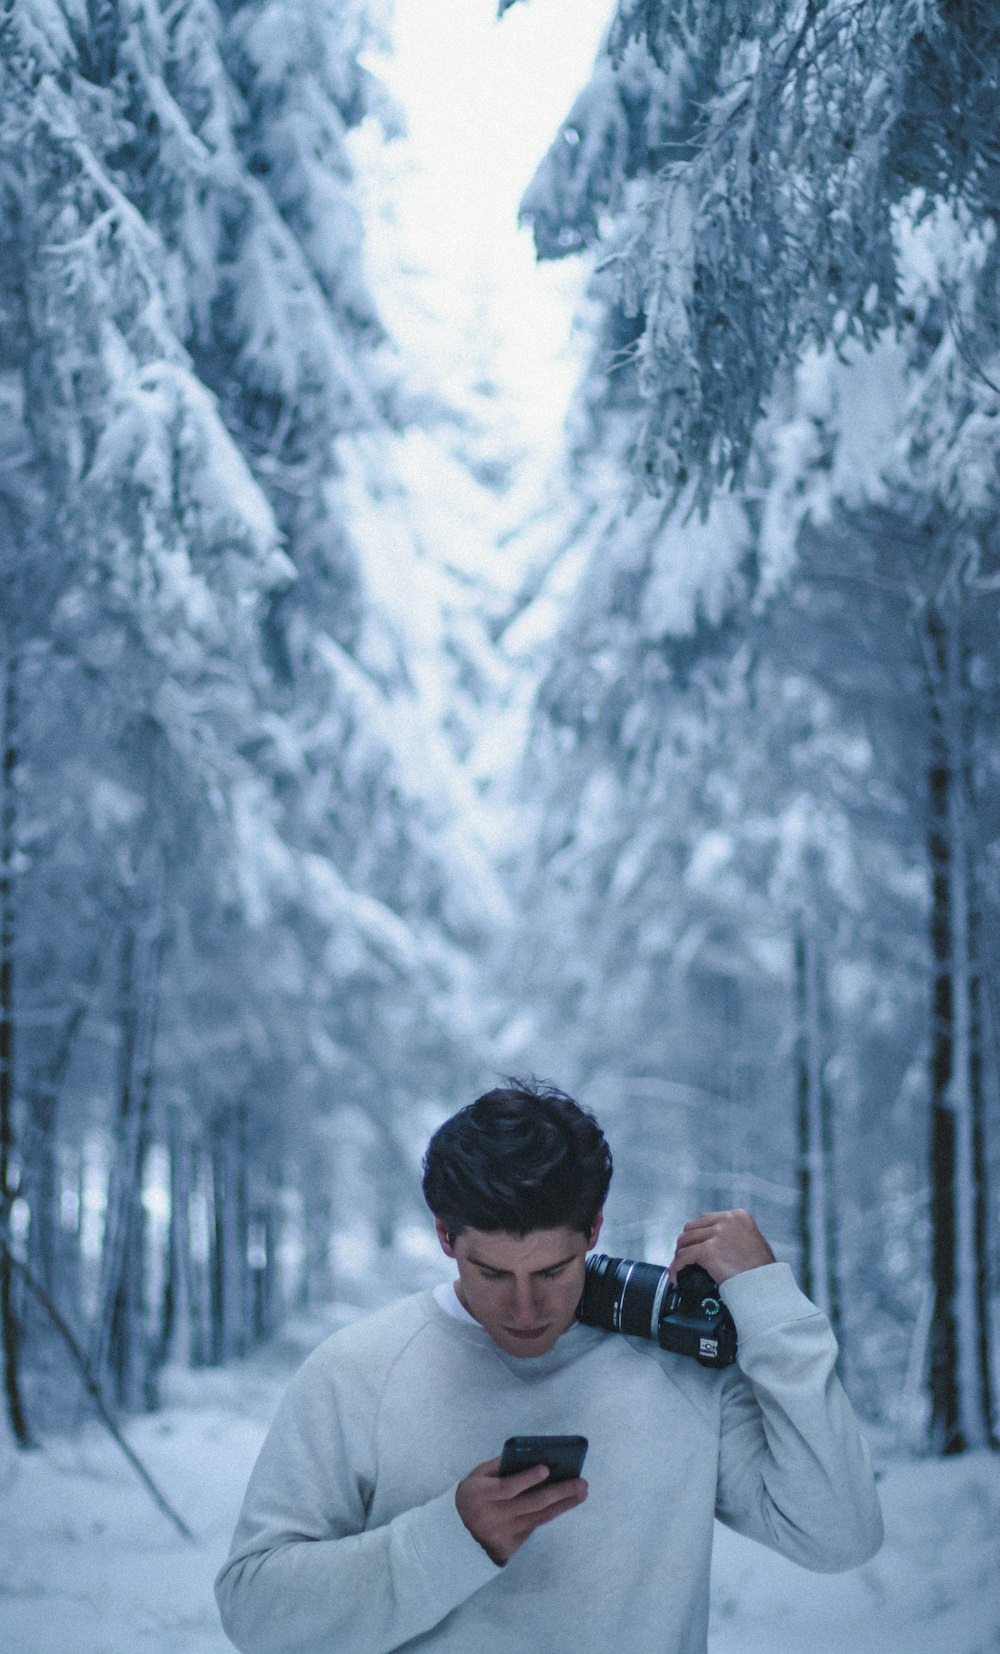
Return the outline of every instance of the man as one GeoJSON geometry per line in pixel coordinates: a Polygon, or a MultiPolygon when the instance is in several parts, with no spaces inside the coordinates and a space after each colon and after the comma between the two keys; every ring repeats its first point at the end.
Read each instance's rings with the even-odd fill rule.
{"type": "Polygon", "coordinates": [[[882,1543],[881,1515],[867,1454],[834,1368],[836,1346],[825,1317],[800,1293],[747,1212],[708,1213],[684,1227],[671,1268],[697,1261],[717,1280],[740,1337],[738,1364],[718,1372],[645,1339],[621,1337],[577,1322],[587,1251],[597,1239],[611,1173],[611,1155],[594,1117],[556,1089],[512,1082],[460,1111],[433,1135],[424,1163],[424,1190],[444,1251],[458,1264],[458,1281],[417,1295],[333,1335],[309,1357],[287,1392],[252,1475],[231,1550],[216,1587],[225,1629],[243,1654],[379,1654],[412,1649],[494,1654],[705,1654],[713,1516],[811,1568],[834,1571],[864,1562],[882,1543]],[[548,1485],[544,1466],[500,1478],[498,1452],[506,1436],[535,1433],[584,1435],[590,1440],[586,1479],[548,1485]]]}

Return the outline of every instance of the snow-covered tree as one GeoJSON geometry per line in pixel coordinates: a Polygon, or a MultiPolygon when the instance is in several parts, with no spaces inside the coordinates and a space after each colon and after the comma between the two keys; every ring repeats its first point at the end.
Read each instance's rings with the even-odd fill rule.
{"type": "MultiPolygon", "coordinates": [[[[995,696],[996,440],[996,157],[991,132],[1000,39],[993,9],[982,4],[652,4],[620,0],[592,81],[573,107],[523,202],[542,257],[596,248],[597,347],[576,415],[574,486],[587,555],[541,707],[548,720],[576,727],[551,784],[560,798],[569,774],[614,752],[654,837],[686,765],[656,790],[633,783],[635,729],[670,720],[705,671],[745,681],[759,720],[751,740],[778,820],[797,809],[796,746],[770,751],[791,695],[823,715],[808,750],[839,754],[828,771],[813,763],[801,802],[821,821],[829,851],[848,843],[855,872],[839,892],[817,868],[773,910],[802,969],[789,1002],[806,1006],[806,935],[825,933],[834,1035],[827,1078],[857,1069],[866,1034],[849,1008],[851,967],[873,975],[885,912],[895,912],[896,979],[883,988],[900,1097],[912,1093],[913,1004],[924,922],[926,1096],[931,1108],[932,1442],[947,1452],[993,1438],[989,1359],[986,1108],[996,1106],[997,1077],[984,1040],[995,829],[995,773],[989,731],[995,696]],[[844,814],[831,833],[831,780],[844,814]],[[651,688],[649,658],[671,688],[651,688]]],[[[705,818],[695,808],[679,832],[691,854],[705,818]]],[[[877,1069],[857,1094],[872,1112],[885,1106],[874,1083],[877,1069]]],[[[818,1104],[824,1081],[815,1051],[805,1062],[818,1104]]],[[[633,806],[620,851],[644,829],[633,806]]],[[[753,775],[736,812],[752,817],[753,775]]],[[[911,1267],[921,1261],[912,1223],[911,1267]]]]}
{"type": "MultiPolygon", "coordinates": [[[[162,1358],[223,1359],[281,1312],[283,1237],[305,1252],[302,1281],[321,1284],[331,1225],[371,1216],[386,1239],[419,1193],[405,1123],[476,1069],[483,1039],[474,950],[502,907],[474,838],[456,824],[464,789],[442,709],[421,704],[403,617],[423,551],[406,532],[398,376],[367,284],[346,134],[363,121],[395,119],[361,59],[380,24],[366,4],[29,4],[7,18],[0,40],[0,297],[3,428],[2,661],[6,697],[0,873],[0,1128],[3,1216],[0,1280],[9,1413],[23,1440],[19,1328],[43,1339],[10,1274],[16,1248],[86,1341],[92,1365],[127,1406],[149,1401],[162,1358]],[[381,1211],[336,1217],[338,1148],[346,1130],[379,1147],[381,1211]]],[[[442,573],[430,606],[448,598],[442,573]]]]}

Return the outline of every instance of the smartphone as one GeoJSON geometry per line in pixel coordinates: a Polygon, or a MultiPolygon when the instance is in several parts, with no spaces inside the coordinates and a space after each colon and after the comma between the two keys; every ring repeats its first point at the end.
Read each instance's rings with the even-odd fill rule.
{"type": "Polygon", "coordinates": [[[525,1435],[508,1438],[504,1444],[498,1475],[505,1476],[542,1464],[548,1465],[550,1472],[549,1482],[558,1482],[578,1478],[581,1473],[588,1446],[588,1439],[582,1436],[538,1435],[525,1435]]]}

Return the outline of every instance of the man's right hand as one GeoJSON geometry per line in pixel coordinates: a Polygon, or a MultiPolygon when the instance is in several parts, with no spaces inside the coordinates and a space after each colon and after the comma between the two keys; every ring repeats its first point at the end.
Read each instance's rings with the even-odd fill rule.
{"type": "Polygon", "coordinates": [[[534,1529],[582,1503],[587,1496],[588,1484],[581,1478],[547,1485],[548,1469],[543,1464],[502,1478],[498,1474],[500,1459],[495,1458],[478,1466],[458,1485],[455,1496],[458,1512],[466,1527],[495,1563],[502,1566],[515,1553],[534,1529]]]}

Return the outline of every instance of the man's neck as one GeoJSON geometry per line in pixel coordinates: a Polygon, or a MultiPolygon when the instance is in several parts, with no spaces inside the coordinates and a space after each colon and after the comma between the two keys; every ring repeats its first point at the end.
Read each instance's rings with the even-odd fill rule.
{"type": "Polygon", "coordinates": [[[471,1313],[462,1301],[458,1288],[460,1283],[456,1282],[443,1283],[434,1289],[434,1295],[436,1300],[443,1309],[457,1320],[477,1326],[481,1325],[471,1313]]]}

